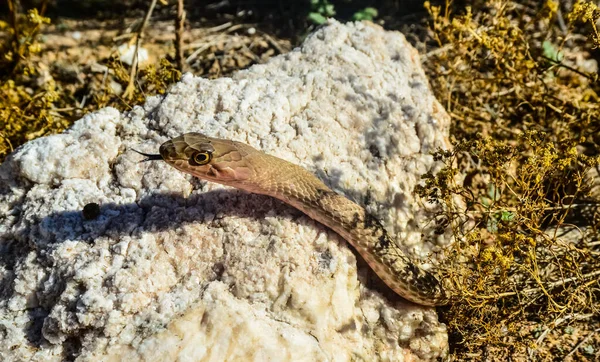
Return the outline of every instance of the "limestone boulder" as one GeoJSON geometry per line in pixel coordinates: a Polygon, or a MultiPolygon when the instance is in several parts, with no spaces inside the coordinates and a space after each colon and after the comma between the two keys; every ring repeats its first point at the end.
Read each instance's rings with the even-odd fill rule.
{"type": "Polygon", "coordinates": [[[411,304],[389,291],[341,237],[294,209],[274,199],[195,179],[161,162],[138,162],[143,158],[131,149],[154,153],[165,140],[192,131],[240,141],[309,169],[335,190],[360,203],[381,220],[398,244],[414,257],[425,257],[448,238],[428,238],[430,216],[412,194],[422,174],[437,167],[429,152],[448,147],[449,118],[431,92],[417,53],[401,34],[368,23],[342,24],[332,21],[309,36],[299,48],[228,78],[209,80],[187,74],[163,96],[149,98],[145,105],[124,113],[108,108],[85,116],[65,133],[36,139],[17,149],[0,167],[0,359],[4,361],[119,360],[278,361],[433,360],[447,353],[447,334],[434,309],[411,304]],[[98,204],[100,210],[81,213],[86,204],[98,204]]]}

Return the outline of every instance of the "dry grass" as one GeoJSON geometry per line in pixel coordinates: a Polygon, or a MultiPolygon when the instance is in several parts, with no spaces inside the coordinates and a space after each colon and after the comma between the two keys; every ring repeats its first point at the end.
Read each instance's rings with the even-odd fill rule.
{"type": "Polygon", "coordinates": [[[599,348],[592,346],[599,315],[600,264],[597,225],[598,194],[590,194],[591,186],[589,177],[600,163],[597,131],[600,126],[600,109],[597,102],[597,71],[588,61],[591,49],[598,46],[595,26],[588,41],[576,32],[582,30],[581,23],[591,26],[598,17],[588,4],[577,4],[568,15],[565,30],[555,25],[561,22],[558,3],[530,4],[494,0],[465,9],[460,15],[451,14],[449,6],[445,8],[426,5],[432,17],[431,28],[440,48],[426,62],[434,90],[453,118],[452,140],[456,148],[451,152],[440,151],[435,155],[447,165],[439,174],[424,176],[425,185],[417,190],[424,201],[439,204],[438,224],[443,228],[450,228],[457,241],[446,253],[441,270],[457,300],[442,314],[449,326],[455,347],[454,357],[460,360],[523,358],[550,360],[557,358],[596,358],[599,348]],[[552,334],[552,339],[563,339],[550,348],[550,332],[568,326],[590,334],[585,345],[573,350],[577,341],[570,341],[572,333],[552,334]]]}

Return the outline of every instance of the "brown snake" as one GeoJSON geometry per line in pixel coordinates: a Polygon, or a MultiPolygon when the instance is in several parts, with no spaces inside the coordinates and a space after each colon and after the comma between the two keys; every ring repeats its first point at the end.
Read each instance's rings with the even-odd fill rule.
{"type": "Polygon", "coordinates": [[[335,231],[352,245],[361,255],[375,272],[392,290],[402,297],[415,303],[429,306],[446,304],[448,300],[440,281],[433,274],[422,269],[409,259],[404,253],[391,239],[379,221],[366,212],[364,208],[332,190],[306,169],[276,157],[266,154],[243,143],[229,140],[208,137],[199,133],[188,133],[163,143],[160,147],[160,155],[143,154],[150,160],[163,160],[177,169],[202,179],[230,186],[250,192],[274,197],[298,209],[313,219],[335,231]]]}

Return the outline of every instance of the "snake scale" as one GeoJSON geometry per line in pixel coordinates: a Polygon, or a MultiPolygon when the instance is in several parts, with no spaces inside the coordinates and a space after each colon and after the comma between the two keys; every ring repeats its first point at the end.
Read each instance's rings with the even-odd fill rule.
{"type": "Polygon", "coordinates": [[[397,294],[415,303],[430,306],[447,304],[448,300],[440,281],[436,276],[416,265],[391,239],[382,224],[362,207],[332,190],[310,172],[299,166],[257,150],[246,144],[235,141],[208,137],[199,133],[187,133],[162,144],[159,150],[160,154],[144,154],[148,160],[163,160],[177,169],[202,179],[230,186],[250,192],[274,197],[298,209],[313,219],[335,231],[353,246],[380,278],[397,294]]]}

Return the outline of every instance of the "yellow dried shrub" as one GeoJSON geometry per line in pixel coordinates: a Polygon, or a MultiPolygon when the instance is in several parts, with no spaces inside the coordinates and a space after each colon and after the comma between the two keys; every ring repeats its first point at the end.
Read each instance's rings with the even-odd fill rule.
{"type": "MultiPolygon", "coordinates": [[[[568,28],[563,31],[556,26],[559,4],[555,1],[529,3],[494,0],[476,3],[454,15],[450,3],[444,8],[425,3],[431,17],[431,31],[439,49],[430,55],[425,64],[436,95],[451,115],[453,151],[438,151],[434,157],[446,165],[439,173],[423,175],[423,185],[416,190],[424,202],[438,205],[437,223],[451,230],[456,242],[443,253],[445,258],[439,269],[456,299],[441,315],[449,327],[455,359],[464,360],[500,360],[525,357],[545,360],[568,355],[570,348],[535,350],[558,325],[583,320],[597,322],[599,316],[600,258],[597,228],[599,195],[589,193],[594,188],[590,178],[600,163],[599,150],[600,112],[597,101],[597,72],[579,68],[572,55],[581,52],[591,59],[588,49],[599,46],[595,24],[599,11],[590,3],[577,3],[568,15],[568,28]],[[592,31],[589,44],[577,32],[586,32],[589,25],[592,31]]],[[[575,349],[571,356],[585,353],[575,349]]]]}

